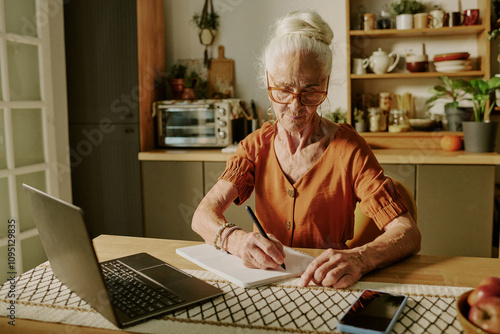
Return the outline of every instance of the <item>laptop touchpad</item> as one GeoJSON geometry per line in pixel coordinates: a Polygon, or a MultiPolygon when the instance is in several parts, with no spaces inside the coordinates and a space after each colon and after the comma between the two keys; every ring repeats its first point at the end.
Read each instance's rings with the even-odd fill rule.
{"type": "Polygon", "coordinates": [[[191,277],[179,271],[174,269],[167,265],[160,265],[158,266],[142,270],[140,272],[158,282],[163,285],[167,285],[179,280],[191,277]]]}

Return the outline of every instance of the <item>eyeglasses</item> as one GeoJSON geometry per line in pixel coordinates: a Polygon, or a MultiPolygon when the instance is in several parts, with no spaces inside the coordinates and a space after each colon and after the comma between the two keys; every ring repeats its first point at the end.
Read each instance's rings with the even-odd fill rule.
{"type": "Polygon", "coordinates": [[[328,75],[327,87],[326,91],[321,92],[319,91],[307,91],[299,93],[295,93],[291,91],[285,89],[274,87],[269,87],[269,76],[266,70],[266,76],[268,89],[268,93],[271,100],[277,103],[282,104],[288,104],[292,102],[295,98],[299,98],[300,103],[305,106],[317,106],[321,104],[326,98],[328,93],[329,76],[328,75]]]}

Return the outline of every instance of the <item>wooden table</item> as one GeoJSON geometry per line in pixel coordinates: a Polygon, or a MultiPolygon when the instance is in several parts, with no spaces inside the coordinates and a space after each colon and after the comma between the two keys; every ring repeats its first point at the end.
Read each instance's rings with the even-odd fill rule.
{"type": "MultiPolygon", "coordinates": [[[[373,272],[363,277],[362,281],[454,286],[473,287],[483,278],[487,276],[495,276],[500,277],[500,259],[484,258],[450,257],[422,255],[415,255],[391,266],[373,272]]],[[[202,270],[201,268],[176,254],[175,249],[192,245],[199,244],[199,242],[159,239],[102,235],[93,240],[99,261],[103,261],[140,252],[146,252],[167,262],[179,268],[184,269],[202,270]]],[[[6,317],[0,317],[0,333],[6,333],[116,333],[116,331],[87,328],[62,324],[17,319],[15,328],[7,325],[6,317]]],[[[309,249],[299,249],[314,256],[319,255],[323,250],[309,249]]]]}

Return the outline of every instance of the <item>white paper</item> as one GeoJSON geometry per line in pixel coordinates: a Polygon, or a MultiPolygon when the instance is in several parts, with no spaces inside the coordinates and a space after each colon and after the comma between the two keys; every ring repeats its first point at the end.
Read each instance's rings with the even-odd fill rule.
{"type": "Polygon", "coordinates": [[[241,287],[248,288],[254,287],[293,277],[297,277],[301,275],[312,261],[314,257],[294,250],[288,247],[284,247],[286,257],[285,258],[286,271],[280,267],[274,270],[252,269],[244,266],[241,259],[234,255],[225,253],[207,244],[202,244],[198,245],[176,249],[176,253],[205,269],[214,273],[241,287]]]}

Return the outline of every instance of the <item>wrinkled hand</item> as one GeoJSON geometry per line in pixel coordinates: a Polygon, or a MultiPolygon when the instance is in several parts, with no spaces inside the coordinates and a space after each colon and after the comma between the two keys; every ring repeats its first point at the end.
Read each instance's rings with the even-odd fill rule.
{"type": "Polygon", "coordinates": [[[246,267],[264,269],[274,269],[280,266],[284,261],[285,256],[283,246],[272,234],[268,235],[271,240],[266,240],[259,232],[254,232],[250,233],[247,233],[243,239],[238,255],[242,259],[243,263],[246,267]]]}
{"type": "Polygon", "coordinates": [[[366,271],[367,265],[363,262],[362,257],[359,251],[355,249],[345,250],[340,250],[328,249],[310,263],[308,267],[301,277],[301,286],[307,286],[311,280],[316,284],[327,287],[342,288],[346,288],[356,283],[366,271]]]}

